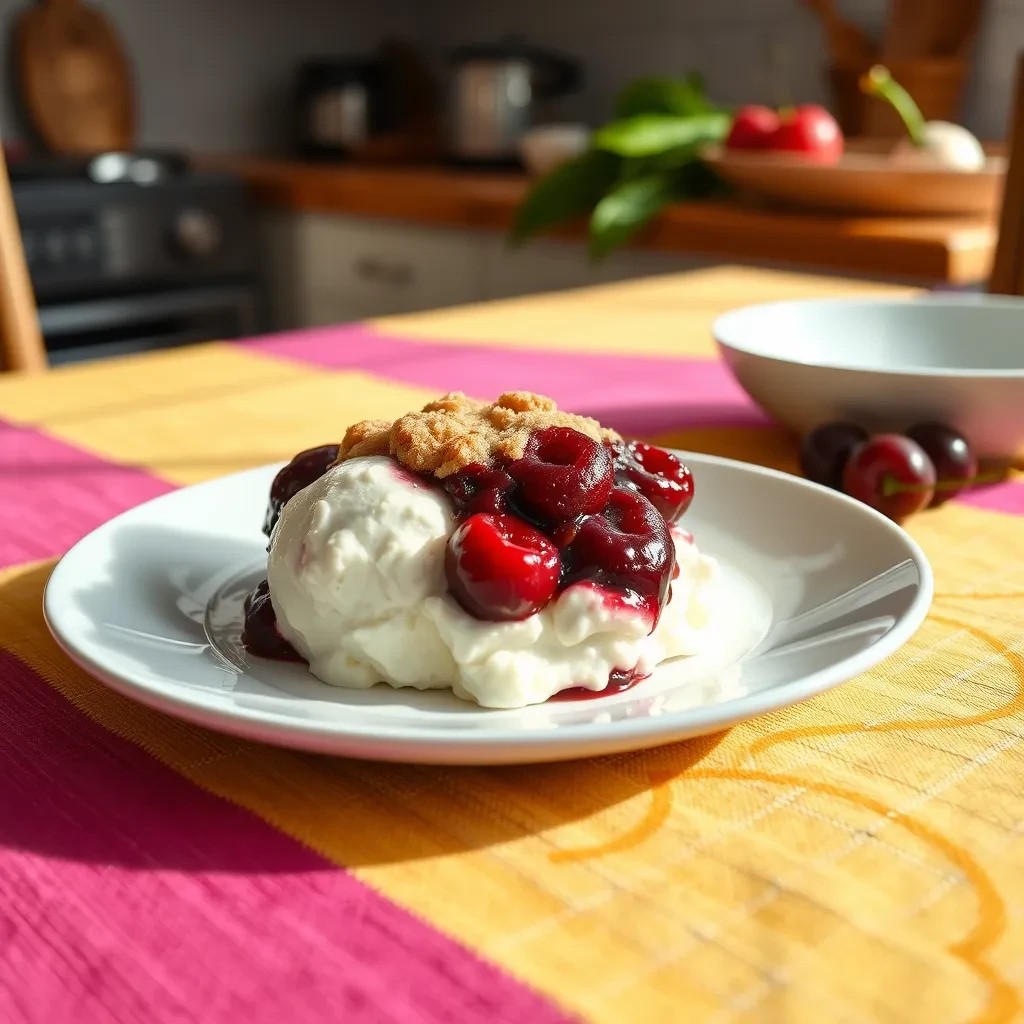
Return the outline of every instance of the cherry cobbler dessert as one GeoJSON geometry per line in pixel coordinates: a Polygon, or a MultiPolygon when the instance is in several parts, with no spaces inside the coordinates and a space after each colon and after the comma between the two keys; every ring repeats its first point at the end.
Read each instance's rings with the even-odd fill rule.
{"type": "Polygon", "coordinates": [[[490,707],[519,707],[556,697],[597,695],[623,689],[648,676],[665,658],[696,653],[706,644],[717,591],[717,563],[699,554],[690,534],[677,525],[693,498],[693,480],[687,467],[669,452],[638,442],[627,442],[592,419],[560,412],[550,398],[514,391],[487,405],[453,393],[393,422],[365,421],[351,427],[341,443],[301,452],[273,481],[264,529],[270,536],[267,579],[248,598],[243,643],[256,656],[307,661],[312,672],[327,684],[365,688],[383,682],[398,687],[451,688],[457,696],[490,707]]]}

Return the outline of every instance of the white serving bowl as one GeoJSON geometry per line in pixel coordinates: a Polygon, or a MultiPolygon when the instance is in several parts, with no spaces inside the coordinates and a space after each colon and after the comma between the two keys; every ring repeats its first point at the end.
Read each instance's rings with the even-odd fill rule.
{"type": "Polygon", "coordinates": [[[920,421],[937,420],[958,428],[982,455],[1009,458],[1024,456],[1024,299],[968,295],[895,299],[848,299],[789,301],[741,308],[717,318],[712,329],[724,359],[741,386],[766,412],[801,434],[830,420],[851,420],[872,431],[903,430],[920,421]]]}
{"type": "Polygon", "coordinates": [[[521,158],[529,173],[535,177],[545,176],[556,168],[583,153],[589,145],[590,129],[584,124],[565,123],[538,126],[527,131],[520,140],[519,146],[521,158]]]}

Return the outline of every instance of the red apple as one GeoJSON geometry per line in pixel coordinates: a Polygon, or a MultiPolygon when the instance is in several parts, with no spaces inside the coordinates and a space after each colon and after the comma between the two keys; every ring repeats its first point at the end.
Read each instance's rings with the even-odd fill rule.
{"type": "Polygon", "coordinates": [[[779,126],[779,117],[776,112],[766,107],[757,105],[748,105],[739,109],[735,116],[725,143],[726,148],[737,150],[756,150],[768,148],[779,126]]]}
{"type": "Polygon", "coordinates": [[[802,105],[781,115],[779,125],[770,142],[770,148],[779,151],[798,153],[807,160],[829,164],[836,163],[843,154],[844,140],[842,132],[834,117],[822,107],[817,105],[802,105]]]}

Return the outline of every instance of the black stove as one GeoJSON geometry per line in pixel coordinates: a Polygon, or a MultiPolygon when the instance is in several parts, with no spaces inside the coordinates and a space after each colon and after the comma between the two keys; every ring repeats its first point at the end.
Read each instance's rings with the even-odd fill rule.
{"type": "Polygon", "coordinates": [[[242,182],[230,176],[197,172],[179,154],[139,152],[102,154],[88,158],[48,158],[11,161],[9,170],[28,263],[50,360],[56,363],[254,333],[262,329],[263,302],[258,277],[254,220],[242,182]]]}

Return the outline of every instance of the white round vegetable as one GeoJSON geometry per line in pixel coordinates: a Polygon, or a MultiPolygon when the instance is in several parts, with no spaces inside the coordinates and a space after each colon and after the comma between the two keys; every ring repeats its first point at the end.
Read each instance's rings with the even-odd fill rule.
{"type": "Polygon", "coordinates": [[[892,159],[895,166],[919,168],[942,168],[966,171],[977,171],[985,166],[985,155],[977,138],[963,126],[944,121],[925,121],[920,109],[909,93],[893,79],[888,69],[877,64],[861,78],[860,87],[866,94],[878,97],[891,105],[905,125],[908,135],[897,144],[892,153],[892,159]]]}
{"type": "Polygon", "coordinates": [[[985,163],[985,155],[980,143],[972,133],[962,126],[944,121],[929,121],[923,125],[923,142],[919,146],[909,138],[902,139],[893,150],[893,160],[898,166],[920,168],[942,167],[973,172],[982,169],[985,163]]]}

